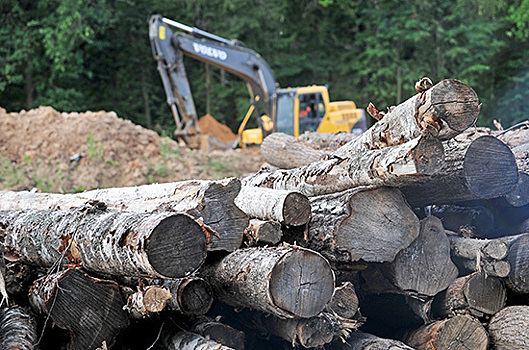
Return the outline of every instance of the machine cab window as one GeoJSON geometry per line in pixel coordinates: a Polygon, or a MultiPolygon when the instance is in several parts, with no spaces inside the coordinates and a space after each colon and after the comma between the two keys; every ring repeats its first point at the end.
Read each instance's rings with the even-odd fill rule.
{"type": "Polygon", "coordinates": [[[299,133],[300,135],[307,131],[316,131],[318,127],[323,119],[326,112],[325,107],[323,100],[322,94],[318,92],[319,93],[299,94],[299,133]]]}

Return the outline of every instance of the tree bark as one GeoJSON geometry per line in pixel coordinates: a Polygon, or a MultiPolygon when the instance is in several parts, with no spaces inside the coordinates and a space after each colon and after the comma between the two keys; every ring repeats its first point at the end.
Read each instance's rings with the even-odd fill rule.
{"type": "Polygon", "coordinates": [[[503,309],[493,316],[488,327],[491,338],[493,349],[498,350],[520,350],[529,348],[529,306],[525,305],[511,306],[503,309]]]}
{"type": "Polygon", "coordinates": [[[303,232],[304,236],[295,236],[293,239],[309,248],[320,252],[330,260],[338,262],[353,262],[361,260],[368,262],[382,262],[393,261],[397,253],[404,248],[409,246],[419,233],[419,220],[405,201],[402,195],[398,189],[384,187],[377,189],[355,189],[339,193],[311,198],[312,217],[307,234],[303,232]]]}
{"type": "Polygon", "coordinates": [[[450,259],[450,244],[442,226],[441,220],[433,216],[429,216],[420,222],[420,232],[417,238],[407,247],[401,250],[396,256],[393,262],[388,265],[385,270],[393,285],[406,294],[432,297],[449,286],[457,277],[458,271],[456,267],[450,259]]]}
{"type": "Polygon", "coordinates": [[[4,307],[0,312],[0,349],[11,350],[34,350],[34,345],[37,341],[37,326],[36,321],[32,315],[22,308],[18,306],[12,306],[8,307],[4,307]]]}
{"type": "Polygon", "coordinates": [[[218,343],[237,350],[245,350],[245,337],[244,333],[234,328],[220,322],[209,320],[204,321],[196,324],[192,327],[192,332],[193,332],[218,343]]]}
{"type": "Polygon", "coordinates": [[[376,336],[372,334],[361,332],[353,332],[347,340],[343,344],[337,342],[332,349],[341,350],[413,350],[412,348],[401,342],[397,340],[391,339],[381,338],[376,336]]]}
{"type": "Polygon", "coordinates": [[[120,292],[119,287],[115,282],[96,279],[87,275],[79,269],[69,269],[64,271],[48,275],[35,281],[29,295],[31,305],[40,313],[48,314],[54,324],[61,328],[69,330],[72,344],[74,349],[95,349],[101,346],[104,341],[108,344],[112,344],[113,340],[118,333],[129,325],[129,319],[123,308],[124,304],[120,292]]]}
{"type": "Polygon", "coordinates": [[[134,187],[104,189],[69,195],[22,192],[0,192],[0,209],[5,210],[46,209],[69,209],[83,206],[91,200],[103,201],[110,210],[142,213],[149,212],[170,211],[189,214],[196,219],[200,218],[214,232],[208,245],[208,250],[212,251],[219,250],[233,251],[239,248],[242,242],[244,229],[248,226],[248,217],[233,203],[240,190],[240,183],[238,179],[231,178],[220,181],[207,181],[195,180],[171,183],[146,185],[134,187]]]}
{"type": "Polygon", "coordinates": [[[448,204],[484,198],[488,199],[502,196],[514,190],[518,180],[518,172],[515,158],[511,151],[503,142],[492,136],[483,136],[473,140],[467,139],[461,140],[453,139],[444,143],[446,156],[444,166],[435,175],[423,178],[417,182],[402,186],[402,190],[412,207],[421,207],[433,204],[448,204]]]}
{"type": "Polygon", "coordinates": [[[245,213],[251,218],[255,218],[263,220],[274,220],[286,225],[297,226],[308,224],[311,215],[310,210],[310,203],[307,197],[301,193],[289,191],[277,190],[266,188],[242,186],[241,191],[235,199],[235,204],[245,213]]]}
{"type": "Polygon", "coordinates": [[[252,248],[240,249],[228,255],[212,266],[205,266],[202,272],[206,279],[211,285],[214,293],[218,299],[235,306],[243,306],[270,313],[283,318],[304,317],[313,317],[322,311],[331,299],[334,289],[334,275],[328,262],[321,255],[309,250],[293,246],[282,246],[269,248],[252,248]]]}
{"type": "Polygon", "coordinates": [[[452,79],[441,81],[425,92],[414,96],[397,106],[376,123],[359,137],[353,140],[331,154],[335,157],[344,158],[356,152],[393,146],[409,141],[418,137],[425,131],[442,140],[450,139],[465,130],[473,124],[477,118],[479,112],[478,97],[471,87],[457,80],[452,79]]]}
{"type": "Polygon", "coordinates": [[[506,260],[507,260],[511,267],[510,272],[506,281],[509,288],[514,291],[521,294],[529,294],[529,232],[515,237],[506,238],[511,241],[506,260]]]}
{"type": "Polygon", "coordinates": [[[357,137],[359,136],[354,134],[344,132],[332,133],[306,132],[297,139],[305,141],[311,148],[328,152],[331,152],[343,146],[357,137]]]}
{"type": "Polygon", "coordinates": [[[442,318],[450,317],[462,314],[469,314],[475,317],[482,317],[486,315],[490,316],[495,314],[505,306],[506,302],[506,289],[504,283],[499,279],[494,277],[488,276],[484,273],[475,272],[475,273],[458,278],[449,286],[447,290],[436,296],[432,307],[433,313],[442,318]]]}
{"type": "Polygon", "coordinates": [[[233,350],[231,347],[225,346],[214,341],[193,333],[187,332],[180,332],[175,335],[169,338],[167,342],[167,350],[233,350]]]}
{"type": "Polygon", "coordinates": [[[517,207],[521,207],[529,204],[529,173],[520,171],[519,174],[518,182],[515,189],[511,192],[505,195],[506,201],[511,205],[517,207]]]}
{"type": "Polygon", "coordinates": [[[257,219],[251,219],[248,227],[245,231],[245,235],[246,235],[248,239],[248,243],[250,246],[263,245],[277,245],[281,241],[282,237],[281,223],[271,220],[264,221],[257,219]]]}
{"type": "Polygon", "coordinates": [[[334,158],[312,163],[304,167],[287,170],[268,171],[264,170],[242,180],[244,186],[256,186],[293,191],[297,191],[308,196],[313,196],[333,193],[360,186],[391,186],[396,187],[415,182],[434,174],[442,167],[444,156],[443,148],[440,141],[430,136],[423,136],[400,145],[350,154],[344,158],[334,158]]]}
{"type": "Polygon", "coordinates": [[[435,322],[421,327],[410,334],[407,339],[406,343],[417,350],[437,349],[450,350],[468,349],[479,350],[486,350],[488,346],[488,336],[486,331],[479,321],[473,318],[466,316],[455,316],[455,317],[435,322]]]}
{"type": "Polygon", "coordinates": [[[197,270],[205,260],[206,252],[206,238],[200,225],[188,215],[169,212],[140,214],[136,213],[112,212],[93,207],[86,207],[75,210],[53,210],[0,211],[0,234],[6,247],[6,253],[19,258],[27,263],[43,267],[49,267],[59,263],[78,264],[89,270],[116,275],[178,278],[197,270]]]}
{"type": "Polygon", "coordinates": [[[261,145],[261,153],[267,163],[282,169],[289,169],[304,166],[310,163],[318,161],[325,155],[325,152],[312,148],[309,143],[293,136],[282,133],[273,133],[264,139],[261,145]]]}

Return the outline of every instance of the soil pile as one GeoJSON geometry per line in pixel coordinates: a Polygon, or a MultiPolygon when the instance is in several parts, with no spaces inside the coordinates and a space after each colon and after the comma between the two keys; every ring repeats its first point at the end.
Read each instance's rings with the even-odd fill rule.
{"type": "Polygon", "coordinates": [[[198,125],[200,129],[203,133],[212,135],[219,141],[225,143],[229,143],[234,141],[237,139],[237,135],[233,133],[229,127],[219,122],[210,115],[206,114],[198,120],[198,125]]]}
{"type": "Polygon", "coordinates": [[[50,107],[41,107],[33,110],[10,114],[0,108],[0,189],[27,190],[34,188],[48,192],[72,192],[96,188],[130,186],[158,182],[167,182],[194,179],[217,179],[229,176],[241,176],[258,170],[263,161],[259,153],[244,152],[240,149],[207,153],[191,150],[171,139],[161,137],[155,132],[134,124],[130,121],[119,118],[114,112],[105,112],[61,113],[50,107]]]}

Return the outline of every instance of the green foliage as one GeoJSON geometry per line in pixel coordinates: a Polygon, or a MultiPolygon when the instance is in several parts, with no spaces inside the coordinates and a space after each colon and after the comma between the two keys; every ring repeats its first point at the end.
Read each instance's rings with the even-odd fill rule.
{"type": "Polygon", "coordinates": [[[96,139],[95,138],[90,132],[86,137],[87,151],[87,155],[88,159],[93,160],[100,160],[103,158],[104,148],[104,143],[96,139]]]}

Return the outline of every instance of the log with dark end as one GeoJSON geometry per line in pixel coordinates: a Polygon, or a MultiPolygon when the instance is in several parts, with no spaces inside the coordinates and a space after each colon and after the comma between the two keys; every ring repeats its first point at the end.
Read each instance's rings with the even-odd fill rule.
{"type": "Polygon", "coordinates": [[[5,350],[33,350],[37,341],[37,326],[36,321],[32,314],[23,308],[18,306],[8,306],[10,307],[5,307],[0,310],[0,349],[5,350]]]}
{"type": "Polygon", "coordinates": [[[41,313],[47,314],[55,324],[61,328],[69,330],[72,344],[74,349],[95,349],[101,346],[103,342],[110,346],[118,333],[129,325],[129,318],[123,309],[124,305],[118,284],[112,281],[102,280],[91,277],[78,269],[69,269],[38,279],[33,285],[29,295],[31,305],[41,313]]]}
{"type": "Polygon", "coordinates": [[[337,315],[342,318],[347,319],[352,319],[358,313],[359,309],[359,300],[354,287],[351,282],[344,282],[339,287],[335,288],[334,294],[327,308],[328,311],[337,315]]]}
{"type": "Polygon", "coordinates": [[[498,350],[518,350],[529,349],[529,306],[525,305],[520,305],[518,306],[510,306],[503,309],[493,316],[489,324],[488,328],[490,335],[493,349],[498,350]]]}
{"type": "Polygon", "coordinates": [[[359,332],[353,332],[347,339],[344,343],[340,342],[336,342],[331,348],[331,350],[414,350],[402,342],[397,340],[385,338],[378,337],[374,335],[369,333],[359,332]]]}
{"type": "Polygon", "coordinates": [[[446,157],[443,168],[434,175],[424,178],[417,182],[400,186],[412,207],[422,207],[433,204],[449,204],[478,199],[487,199],[499,197],[509,193],[515,189],[518,182],[518,170],[515,158],[508,146],[493,136],[483,136],[476,139],[452,139],[444,143],[446,157]]]}
{"type": "Polygon", "coordinates": [[[303,166],[313,162],[318,161],[324,156],[325,152],[312,148],[309,143],[293,136],[278,132],[276,132],[266,137],[261,144],[261,153],[267,163],[282,169],[289,169],[303,166]]]}
{"type": "Polygon", "coordinates": [[[478,320],[468,316],[456,316],[451,318],[435,322],[421,327],[411,332],[407,338],[406,343],[417,350],[428,350],[432,349],[455,350],[463,349],[486,350],[489,342],[487,333],[485,329],[478,320]]]}
{"type": "Polygon", "coordinates": [[[0,211],[0,229],[4,236],[7,252],[27,263],[42,267],[49,267],[59,262],[78,264],[89,270],[116,275],[180,278],[198,269],[205,260],[206,252],[206,237],[200,225],[188,215],[168,212],[152,213],[136,213],[112,212],[89,207],[70,210],[50,210],[0,211]]]}
{"type": "Polygon", "coordinates": [[[212,340],[206,338],[200,335],[193,333],[182,331],[169,338],[166,342],[166,349],[169,350],[234,350],[229,347],[212,340]]]}
{"type": "Polygon", "coordinates": [[[397,253],[404,248],[409,246],[419,233],[419,220],[406,202],[398,189],[385,187],[377,189],[355,189],[334,194],[315,197],[311,198],[312,216],[307,237],[298,237],[296,242],[303,242],[307,247],[321,252],[328,258],[334,261],[352,262],[362,260],[369,262],[384,262],[393,261],[397,253]]]}
{"type": "Polygon", "coordinates": [[[286,225],[297,226],[308,224],[311,216],[310,203],[307,197],[301,193],[290,191],[277,190],[259,187],[243,186],[239,194],[234,201],[236,205],[251,218],[255,218],[263,220],[274,220],[286,225]]]}
{"type": "Polygon", "coordinates": [[[524,206],[529,204],[529,173],[525,172],[519,172],[519,177],[517,185],[515,189],[511,192],[505,195],[506,201],[513,206],[518,207],[524,206]]]}
{"type": "Polygon", "coordinates": [[[510,245],[506,260],[507,260],[511,267],[509,275],[506,281],[509,288],[514,291],[521,294],[529,294],[529,233],[528,233],[517,236],[516,238],[510,245]]]}
{"type": "Polygon", "coordinates": [[[192,327],[192,332],[200,335],[206,338],[214,341],[218,343],[237,350],[245,350],[245,337],[244,333],[232,327],[220,322],[209,320],[205,320],[205,321],[197,323],[192,327]]]}
{"type": "Polygon", "coordinates": [[[433,216],[430,216],[420,221],[420,233],[416,240],[398,253],[393,262],[389,263],[386,270],[390,277],[391,282],[399,289],[408,293],[412,293],[424,296],[433,296],[448,287],[452,281],[456,279],[458,272],[457,268],[450,259],[450,244],[444,230],[441,220],[433,216]]]}
{"type": "Polygon", "coordinates": [[[334,291],[334,274],[327,260],[317,253],[303,248],[292,246],[282,246],[269,248],[252,248],[240,249],[230,254],[211,266],[204,266],[202,273],[205,278],[211,285],[215,295],[218,299],[235,306],[244,306],[286,318],[301,317],[312,317],[322,311],[331,299],[334,291]]]}
{"type": "Polygon", "coordinates": [[[248,243],[250,246],[259,245],[276,245],[281,242],[282,236],[282,231],[280,223],[272,220],[267,220],[265,221],[257,219],[251,219],[248,228],[245,229],[245,234],[248,239],[248,243]]]}
{"type": "Polygon", "coordinates": [[[432,308],[434,314],[442,318],[468,313],[476,317],[490,316],[495,314],[506,305],[506,289],[504,284],[500,279],[490,276],[488,276],[484,273],[475,272],[473,274],[461,277],[457,279],[444,291],[436,296],[432,308]]]}

